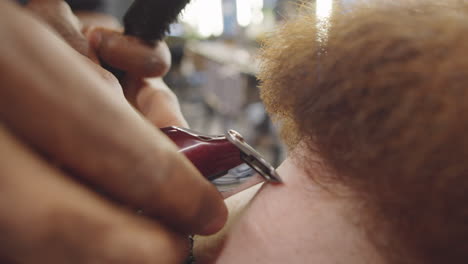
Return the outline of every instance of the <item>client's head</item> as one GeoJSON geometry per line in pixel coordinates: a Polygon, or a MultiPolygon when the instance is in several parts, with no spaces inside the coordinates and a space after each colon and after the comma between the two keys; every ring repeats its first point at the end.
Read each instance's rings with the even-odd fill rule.
{"type": "Polygon", "coordinates": [[[330,172],[328,177],[313,178],[314,172],[310,173],[312,180],[333,192],[337,185],[350,190],[362,213],[359,223],[369,239],[389,263],[466,263],[468,258],[468,142],[468,9],[464,3],[429,3],[425,1],[417,3],[394,4],[358,5],[351,9],[332,15],[329,29],[320,28],[312,7],[305,7],[303,14],[288,22],[266,40],[262,56],[263,62],[260,76],[262,97],[270,114],[282,125],[283,137],[287,142],[296,164],[306,170],[313,170],[309,157],[320,156],[324,168],[330,172]]]}

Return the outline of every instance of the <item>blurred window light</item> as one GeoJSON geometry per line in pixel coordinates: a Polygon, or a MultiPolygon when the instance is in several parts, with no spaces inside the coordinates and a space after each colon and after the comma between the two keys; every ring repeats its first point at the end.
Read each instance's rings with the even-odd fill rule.
{"type": "Polygon", "coordinates": [[[264,0],[236,0],[237,6],[237,19],[239,26],[246,27],[253,23],[254,24],[259,24],[263,21],[264,17],[263,12],[264,0]]]}
{"type": "Polygon", "coordinates": [[[332,12],[333,6],[333,0],[316,0],[316,15],[319,20],[328,20],[330,17],[332,12]]]}
{"type": "Polygon", "coordinates": [[[330,26],[330,20],[333,10],[333,0],[316,0],[316,16],[317,20],[316,24],[317,30],[317,41],[322,44],[324,44],[328,39],[328,34],[330,26]]]}
{"type": "Polygon", "coordinates": [[[184,9],[179,20],[191,26],[201,37],[220,36],[224,30],[224,25],[222,4],[222,0],[192,0],[190,4],[184,9]]]}

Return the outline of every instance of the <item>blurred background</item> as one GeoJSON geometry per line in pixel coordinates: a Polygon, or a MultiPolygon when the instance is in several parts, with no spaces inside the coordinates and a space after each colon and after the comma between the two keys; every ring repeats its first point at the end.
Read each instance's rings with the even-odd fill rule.
{"type": "MultiPolygon", "coordinates": [[[[176,24],[172,25],[170,35],[166,40],[172,52],[172,68],[165,80],[178,96],[184,114],[192,129],[209,134],[223,134],[230,129],[236,130],[270,162],[274,165],[279,165],[285,155],[284,148],[279,140],[276,129],[269,119],[260,100],[256,75],[258,68],[256,56],[259,46],[259,40],[286,17],[290,16],[301,2],[293,0],[192,0],[183,12],[176,24]]],[[[74,10],[94,10],[110,14],[121,20],[133,0],[66,0],[74,10]]]]}
{"type": "MultiPolygon", "coordinates": [[[[166,40],[172,52],[172,68],[165,80],[178,96],[184,114],[192,129],[208,134],[223,134],[230,129],[236,130],[270,162],[276,167],[284,159],[285,149],[279,139],[277,130],[268,117],[260,100],[256,75],[259,66],[256,58],[259,48],[259,41],[286,18],[292,16],[304,0],[192,0],[179,18],[178,23],[172,25],[170,34],[166,40]]],[[[110,14],[121,20],[133,0],[66,0],[74,10],[92,10],[110,14]]],[[[332,12],[333,0],[316,0],[316,13],[323,23],[317,25],[323,32],[320,38],[326,37],[327,20],[332,12]]],[[[337,2],[344,3],[353,0],[343,0],[337,2]]],[[[243,169],[236,174],[242,175],[243,169]]],[[[28,0],[18,0],[24,3],[28,0]]]]}

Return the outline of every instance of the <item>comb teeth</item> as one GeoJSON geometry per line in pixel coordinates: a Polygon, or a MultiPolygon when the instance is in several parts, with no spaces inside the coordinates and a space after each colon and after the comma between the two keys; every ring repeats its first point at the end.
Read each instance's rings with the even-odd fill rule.
{"type": "Polygon", "coordinates": [[[169,28],[172,23],[176,21],[178,15],[191,0],[135,0],[127,12],[124,17],[125,34],[137,37],[151,43],[164,39],[165,34],[169,32],[169,28]]]}

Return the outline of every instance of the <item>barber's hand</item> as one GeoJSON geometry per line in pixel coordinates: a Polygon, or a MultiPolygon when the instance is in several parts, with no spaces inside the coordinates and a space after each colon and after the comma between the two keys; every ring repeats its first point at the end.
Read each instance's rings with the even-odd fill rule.
{"type": "Polygon", "coordinates": [[[43,25],[9,1],[0,1],[0,263],[180,263],[186,252],[185,234],[192,233],[208,234],[220,230],[226,219],[226,209],[220,195],[177,150],[175,146],[132,108],[122,95],[113,90],[119,86],[108,77],[97,72],[88,59],[73,50],[43,25]],[[65,172],[52,167],[44,156],[57,161],[70,170],[65,172]],[[89,185],[97,187],[119,203],[113,202],[93,192],[89,185]],[[144,209],[145,217],[135,215],[132,208],[144,209]],[[78,175],[85,184],[78,184],[69,174],[78,175]],[[121,204],[127,205],[130,209],[123,208],[121,204]]]}
{"type": "MultiPolygon", "coordinates": [[[[134,37],[123,35],[121,25],[113,17],[93,12],[80,12],[75,15],[63,0],[31,0],[27,6],[36,16],[47,23],[72,47],[98,65],[102,62],[113,67],[126,72],[126,77],[121,83],[126,96],[133,106],[141,112],[157,127],[176,126],[189,127],[181,112],[177,98],[160,77],[166,74],[170,67],[171,59],[169,50],[165,42],[160,41],[154,47],[134,37]]],[[[100,67],[93,66],[97,71],[115,86],[115,78],[109,77],[110,73],[100,67]]]]}

